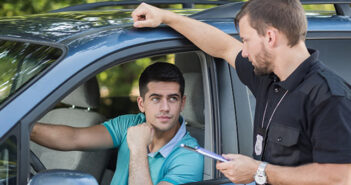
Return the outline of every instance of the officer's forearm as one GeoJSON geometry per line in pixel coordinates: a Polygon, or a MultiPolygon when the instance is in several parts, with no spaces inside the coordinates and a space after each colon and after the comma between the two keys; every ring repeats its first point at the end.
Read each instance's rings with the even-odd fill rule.
{"type": "Polygon", "coordinates": [[[183,35],[201,49],[207,53],[213,56],[227,60],[232,66],[234,66],[234,62],[237,55],[242,48],[242,43],[220,30],[212,26],[202,22],[183,16],[174,13],[169,11],[164,11],[164,17],[165,17],[163,22],[171,27],[183,35]]]}
{"type": "Polygon", "coordinates": [[[269,164],[266,169],[266,173],[269,183],[273,185],[279,184],[280,185],[297,185],[295,184],[304,185],[328,185],[332,184],[345,185],[351,184],[351,164],[325,164],[314,163],[296,167],[285,167],[273,165],[269,164]]]}

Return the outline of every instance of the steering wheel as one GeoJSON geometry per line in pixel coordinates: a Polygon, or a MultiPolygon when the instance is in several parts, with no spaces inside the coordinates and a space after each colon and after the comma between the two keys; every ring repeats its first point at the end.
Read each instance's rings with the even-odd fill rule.
{"type": "Polygon", "coordinates": [[[46,167],[44,165],[37,156],[31,149],[30,152],[30,164],[33,169],[36,173],[46,170],[46,167]]]}

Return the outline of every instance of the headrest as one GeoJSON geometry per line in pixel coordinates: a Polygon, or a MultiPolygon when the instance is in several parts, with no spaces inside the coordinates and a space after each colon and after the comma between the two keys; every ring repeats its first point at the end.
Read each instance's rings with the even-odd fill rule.
{"type": "Polygon", "coordinates": [[[86,82],[82,85],[76,89],[61,101],[61,102],[65,104],[72,105],[85,108],[96,108],[99,106],[100,100],[100,96],[98,83],[96,77],[94,77],[86,82]]]}
{"type": "Polygon", "coordinates": [[[197,73],[185,73],[183,74],[185,81],[185,91],[184,93],[187,97],[185,106],[183,112],[181,113],[189,124],[193,127],[203,128],[204,126],[204,105],[203,88],[201,74],[197,73]]]}

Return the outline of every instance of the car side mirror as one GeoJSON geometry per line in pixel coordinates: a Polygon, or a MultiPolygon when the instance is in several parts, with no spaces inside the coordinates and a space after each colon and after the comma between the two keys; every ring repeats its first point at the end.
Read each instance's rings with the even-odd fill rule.
{"type": "Polygon", "coordinates": [[[49,170],[38,173],[34,176],[33,177],[28,184],[29,185],[98,185],[98,183],[94,177],[92,175],[77,171],[71,170],[67,170],[59,169],[61,170],[54,169],[56,170],[49,170]]]}

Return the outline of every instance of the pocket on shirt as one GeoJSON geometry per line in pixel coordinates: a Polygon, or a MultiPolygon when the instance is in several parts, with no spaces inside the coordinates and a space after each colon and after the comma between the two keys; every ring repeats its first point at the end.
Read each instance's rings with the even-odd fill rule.
{"type": "Polygon", "coordinates": [[[266,153],[267,151],[268,156],[265,157],[268,157],[269,162],[276,163],[274,164],[289,165],[293,164],[298,160],[300,156],[300,152],[297,146],[300,134],[300,130],[297,128],[289,126],[283,124],[275,123],[272,122],[272,124],[269,129],[268,133],[266,153]]]}
{"type": "Polygon", "coordinates": [[[269,127],[268,138],[269,141],[286,147],[290,147],[297,144],[300,133],[299,129],[293,127],[280,124],[272,124],[270,128],[269,127]]]}

